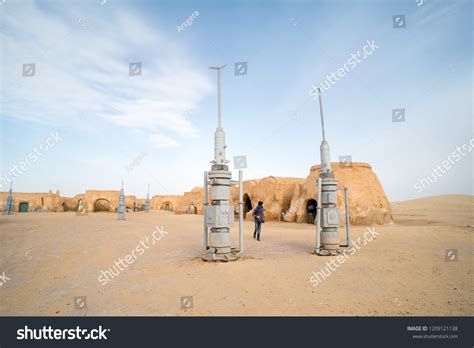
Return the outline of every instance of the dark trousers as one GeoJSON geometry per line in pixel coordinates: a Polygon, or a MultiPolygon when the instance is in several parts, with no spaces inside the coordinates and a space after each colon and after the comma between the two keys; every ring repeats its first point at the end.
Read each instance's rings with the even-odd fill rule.
{"type": "Polygon", "coordinates": [[[261,232],[261,228],[262,222],[258,220],[255,220],[255,224],[254,237],[256,234],[259,238],[261,232]]]}

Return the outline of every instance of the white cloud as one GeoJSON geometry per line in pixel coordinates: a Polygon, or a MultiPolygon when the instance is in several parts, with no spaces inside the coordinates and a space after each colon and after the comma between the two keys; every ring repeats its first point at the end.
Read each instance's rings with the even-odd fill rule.
{"type": "Polygon", "coordinates": [[[423,25],[430,22],[435,21],[439,19],[444,17],[454,10],[458,9],[460,3],[452,2],[454,3],[444,3],[439,3],[429,4],[423,4],[420,8],[426,9],[426,11],[420,11],[416,13],[417,20],[419,17],[418,25],[423,25]]]}
{"type": "Polygon", "coordinates": [[[178,146],[178,143],[173,139],[160,134],[151,134],[149,138],[150,141],[155,148],[169,148],[178,146]]]}
{"type": "Polygon", "coordinates": [[[166,39],[165,34],[159,32],[148,24],[138,15],[125,8],[116,9],[109,7],[107,15],[93,15],[99,11],[104,11],[103,7],[76,8],[69,6],[46,8],[31,2],[9,3],[8,10],[2,14],[3,23],[1,32],[2,60],[0,91],[2,95],[2,116],[38,121],[45,123],[66,124],[80,113],[90,117],[95,115],[115,125],[158,134],[148,138],[156,145],[175,146],[179,143],[174,139],[198,136],[198,130],[182,116],[185,111],[196,109],[204,97],[211,92],[211,84],[206,69],[192,62],[192,58],[185,48],[166,39]],[[22,77],[22,63],[36,63],[36,73],[35,77],[22,77]],[[142,62],[142,76],[129,76],[129,62],[142,62]]]}

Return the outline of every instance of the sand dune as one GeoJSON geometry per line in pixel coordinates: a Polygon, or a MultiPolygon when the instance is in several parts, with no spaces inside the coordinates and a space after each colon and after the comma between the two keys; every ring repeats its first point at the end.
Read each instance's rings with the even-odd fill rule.
{"type": "MultiPolygon", "coordinates": [[[[315,287],[309,282],[312,272],[319,272],[331,258],[314,256],[315,227],[305,224],[270,222],[264,224],[262,242],[252,239],[253,223],[245,221],[245,258],[229,263],[205,263],[198,258],[202,253],[202,215],[175,215],[169,212],[129,213],[126,221],[117,221],[114,213],[97,213],[79,217],[72,213],[29,213],[0,217],[0,253],[2,257],[0,270],[9,278],[0,288],[0,315],[148,315],[152,316],[173,315],[362,315],[473,315],[472,276],[473,196],[450,195],[393,203],[394,224],[374,227],[378,237],[362,246],[315,287]],[[152,235],[156,225],[162,226],[167,233],[104,286],[98,279],[101,272],[113,267],[114,261],[131,253],[143,239],[152,235]],[[87,309],[74,309],[74,296],[87,296],[87,309]],[[192,309],[181,309],[182,296],[193,296],[192,309]],[[448,249],[455,249],[453,259],[447,258],[448,249]]],[[[363,239],[367,227],[357,227],[352,229],[352,240],[363,239]]],[[[237,246],[237,226],[231,231],[237,246]]]]}

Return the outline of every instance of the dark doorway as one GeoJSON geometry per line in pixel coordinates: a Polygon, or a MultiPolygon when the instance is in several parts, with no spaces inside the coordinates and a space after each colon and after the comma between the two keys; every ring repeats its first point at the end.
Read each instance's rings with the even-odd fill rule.
{"type": "Polygon", "coordinates": [[[19,212],[28,212],[28,204],[27,202],[23,202],[19,204],[19,212]]]}
{"type": "Polygon", "coordinates": [[[165,202],[162,206],[162,210],[168,211],[172,211],[172,204],[169,202],[165,202]]]}
{"type": "Polygon", "coordinates": [[[243,206],[244,211],[243,218],[245,218],[247,213],[253,209],[251,201],[248,195],[248,194],[245,193],[243,196],[243,202],[244,208],[243,206]]]}
{"type": "Polygon", "coordinates": [[[106,212],[110,211],[110,203],[108,200],[104,199],[99,199],[95,201],[94,206],[94,211],[97,212],[102,211],[106,211],[106,212]]]}
{"type": "Polygon", "coordinates": [[[316,218],[317,206],[317,201],[313,199],[310,199],[307,203],[307,210],[306,208],[307,216],[307,222],[310,224],[314,224],[316,218]]]}

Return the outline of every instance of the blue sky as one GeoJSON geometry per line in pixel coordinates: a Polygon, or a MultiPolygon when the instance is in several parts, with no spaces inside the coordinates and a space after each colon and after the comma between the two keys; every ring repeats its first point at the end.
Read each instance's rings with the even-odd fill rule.
{"type": "Polygon", "coordinates": [[[311,165],[318,163],[321,137],[318,102],[309,95],[311,86],[320,84],[329,73],[335,72],[369,41],[379,47],[323,93],[327,137],[333,162],[343,155],[351,155],[353,161],[371,164],[391,201],[441,194],[472,194],[472,152],[466,154],[434,183],[419,193],[413,186],[457,148],[472,140],[472,5],[470,1],[408,0],[404,1],[132,1],[102,0],[74,1],[7,1],[0,6],[1,22],[1,172],[3,176],[55,132],[63,139],[43,154],[14,180],[15,191],[35,192],[59,189],[62,195],[72,195],[88,189],[118,189],[123,179],[127,193],[145,196],[148,183],[152,194],[179,194],[201,184],[203,171],[208,170],[213,154],[213,135],[216,125],[216,75],[208,66],[228,64],[223,71],[223,124],[227,138],[227,156],[247,154],[246,179],[261,178],[268,175],[306,177],[311,165]],[[142,75],[129,77],[129,63],[142,62],[142,75]],[[248,62],[247,75],[234,76],[235,62],[248,62]],[[392,122],[392,109],[405,109],[405,122],[392,122]],[[405,15],[406,28],[393,28],[393,15],[405,15]],[[35,76],[22,77],[24,63],[35,63],[35,76]],[[195,11],[199,13],[190,26],[177,29],[195,11]],[[134,160],[139,163],[127,170],[134,160]]]}

